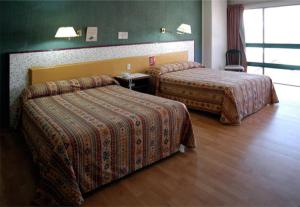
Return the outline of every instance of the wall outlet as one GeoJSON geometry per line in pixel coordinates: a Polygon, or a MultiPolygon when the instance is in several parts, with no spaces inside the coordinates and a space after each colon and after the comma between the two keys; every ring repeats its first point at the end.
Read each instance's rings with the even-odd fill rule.
{"type": "Polygon", "coordinates": [[[86,36],[86,42],[88,42],[97,41],[98,35],[98,27],[87,27],[86,36]]]}
{"type": "Polygon", "coordinates": [[[128,32],[118,32],[118,39],[128,39],[128,32]]]}

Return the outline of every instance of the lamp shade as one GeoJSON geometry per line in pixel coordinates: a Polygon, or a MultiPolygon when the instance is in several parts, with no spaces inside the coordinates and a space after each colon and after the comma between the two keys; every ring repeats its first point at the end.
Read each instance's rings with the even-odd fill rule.
{"type": "Polygon", "coordinates": [[[181,24],[177,29],[177,33],[180,34],[191,34],[192,33],[191,30],[191,26],[187,24],[181,24]]]}
{"type": "Polygon", "coordinates": [[[59,27],[55,35],[55,38],[65,38],[76,37],[78,36],[75,31],[73,27],[59,27]]]}

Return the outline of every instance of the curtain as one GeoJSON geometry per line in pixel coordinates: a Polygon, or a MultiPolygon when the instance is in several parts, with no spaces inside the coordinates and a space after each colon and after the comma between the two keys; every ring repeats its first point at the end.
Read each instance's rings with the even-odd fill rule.
{"type": "Polygon", "coordinates": [[[245,40],[244,23],[243,18],[244,6],[242,5],[229,5],[227,8],[227,46],[228,50],[231,49],[237,49],[241,51],[242,55],[242,64],[244,67],[246,72],[247,70],[247,61],[245,52],[246,46],[245,40]]]}

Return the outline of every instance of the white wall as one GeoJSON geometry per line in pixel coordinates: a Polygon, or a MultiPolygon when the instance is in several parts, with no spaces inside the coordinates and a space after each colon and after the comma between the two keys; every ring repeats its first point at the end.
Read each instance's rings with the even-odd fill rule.
{"type": "Polygon", "coordinates": [[[223,70],[225,66],[226,63],[225,58],[225,54],[227,50],[227,2],[223,0],[212,0],[212,68],[223,70]]]}
{"type": "Polygon", "coordinates": [[[211,1],[205,0],[203,1],[202,2],[202,22],[203,20],[202,27],[202,62],[206,67],[211,68],[212,64],[212,12],[211,5],[212,7],[211,1]]]}
{"type": "Polygon", "coordinates": [[[204,0],[202,4],[203,11],[202,16],[203,14],[202,43],[202,51],[203,57],[202,55],[203,64],[210,68],[214,69],[223,70],[225,65],[225,55],[227,48],[227,1],[221,0],[204,0]]]}

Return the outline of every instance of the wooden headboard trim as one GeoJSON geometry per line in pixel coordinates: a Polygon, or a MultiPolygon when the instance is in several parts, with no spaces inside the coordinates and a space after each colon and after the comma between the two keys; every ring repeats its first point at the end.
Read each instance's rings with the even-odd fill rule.
{"type": "MultiPolygon", "coordinates": [[[[144,72],[149,66],[149,56],[139,56],[137,57],[132,57],[112,59],[111,60],[95,61],[81,63],[60,65],[48,67],[34,67],[29,70],[29,83],[32,84],[40,83],[48,81],[64,80],[95,75],[104,74],[115,76],[120,74],[126,71],[127,65],[129,62],[131,65],[131,72],[144,72]]],[[[166,53],[164,54],[154,55],[156,60],[156,64],[163,64],[176,62],[181,61],[188,61],[188,51],[181,51],[183,52],[166,53]]]]}

